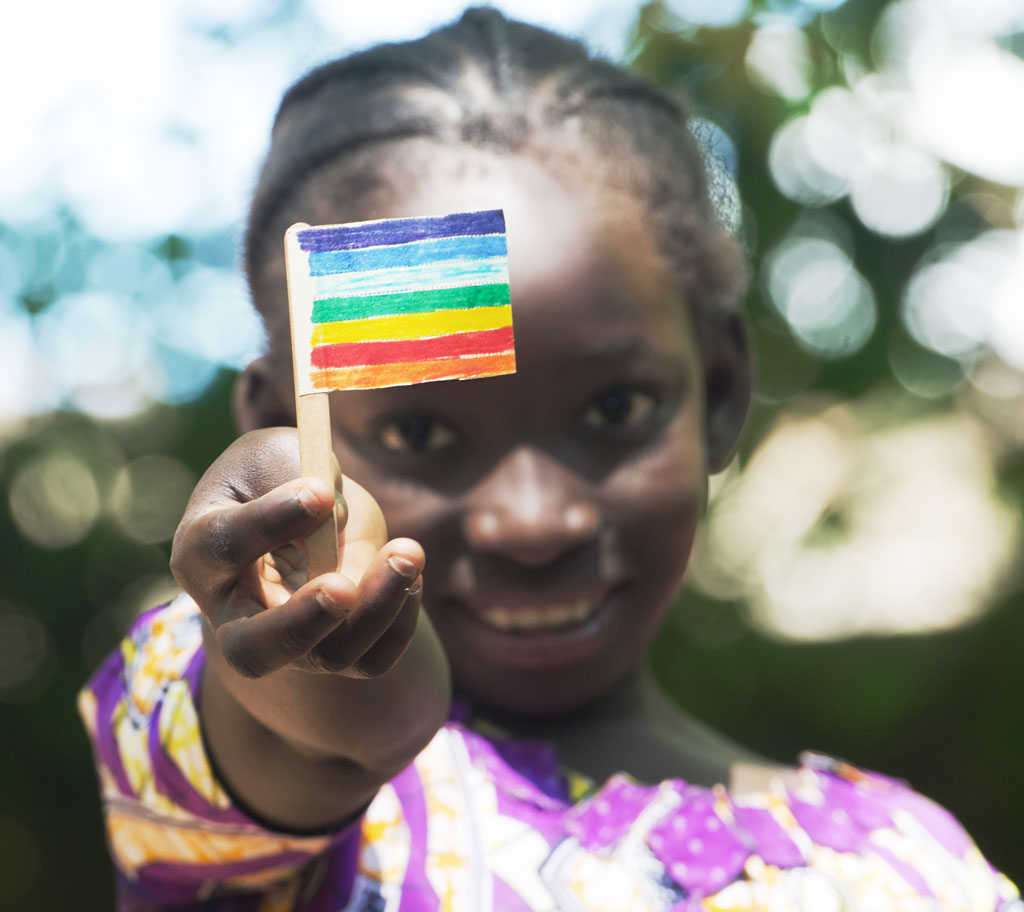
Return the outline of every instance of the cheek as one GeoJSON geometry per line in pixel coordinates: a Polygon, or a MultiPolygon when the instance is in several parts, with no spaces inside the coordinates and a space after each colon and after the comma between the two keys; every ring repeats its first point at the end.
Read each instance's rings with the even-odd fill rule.
{"type": "Polygon", "coordinates": [[[440,493],[407,478],[382,472],[363,454],[335,434],[334,448],[343,473],[364,487],[380,507],[386,526],[388,539],[407,537],[417,540],[427,551],[428,562],[439,540],[445,537],[445,530],[451,525],[447,519],[453,512],[451,500],[440,493]]]}
{"type": "Polygon", "coordinates": [[[622,532],[625,546],[631,550],[636,560],[660,577],[665,576],[664,585],[674,588],[685,570],[697,525],[704,509],[707,483],[706,462],[700,435],[691,431],[688,421],[682,428],[673,429],[654,447],[637,459],[620,468],[606,480],[605,489],[608,493],[607,507],[609,518],[622,532]]]}

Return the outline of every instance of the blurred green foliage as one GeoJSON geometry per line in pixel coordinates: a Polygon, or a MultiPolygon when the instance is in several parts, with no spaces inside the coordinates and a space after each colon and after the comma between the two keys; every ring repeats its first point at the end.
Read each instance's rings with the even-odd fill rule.
{"type": "MultiPolygon", "coordinates": [[[[701,717],[770,757],[788,761],[809,747],[904,777],[951,809],[964,822],[991,861],[1017,881],[1024,880],[1018,817],[1024,802],[1018,760],[1024,753],[1024,666],[1015,655],[1024,638],[1020,577],[1007,586],[982,619],[963,629],[937,635],[864,639],[822,644],[793,644],[770,638],[749,625],[743,605],[688,592],[653,649],[655,671],[678,700],[701,717]]],[[[75,693],[100,658],[112,647],[143,595],[167,581],[168,540],[141,542],[103,511],[87,535],[68,547],[45,548],[22,535],[6,498],[0,509],[0,628],[18,635],[0,648],[7,661],[35,648],[41,657],[24,680],[0,688],[5,750],[0,753],[0,856],[6,863],[0,882],[0,910],[112,909],[111,879],[88,744],[74,711],[75,693]],[[12,616],[37,618],[43,628],[14,624],[12,616]]],[[[780,394],[757,404],[743,458],[797,394],[813,389],[852,399],[869,392],[889,396],[901,416],[954,408],[953,394],[911,401],[894,380],[889,353],[895,345],[918,349],[899,318],[898,296],[924,254],[945,236],[968,237],[990,226],[966,200],[973,187],[1000,193],[972,176],[959,173],[949,206],[931,229],[901,241],[865,229],[845,200],[820,209],[845,228],[857,267],[874,289],[879,320],[869,340],[853,357],[818,358],[801,347],[755,281],[748,304],[761,356],[760,372],[780,394]]],[[[723,30],[689,28],[656,2],[642,9],[633,41],[635,67],[670,85],[685,86],[696,112],[722,126],[735,145],[747,243],[755,263],[781,240],[806,208],[780,194],[767,170],[768,147],[779,125],[808,104],[785,100],[753,85],[743,60],[756,28],[750,18],[723,30]]],[[[112,467],[154,451],[180,460],[198,476],[233,437],[227,400],[233,377],[225,371],[198,401],[175,407],[157,406],[135,419],[104,422],[65,410],[26,420],[0,437],[0,476],[5,490],[31,460],[54,449],[73,452],[96,474],[104,504],[109,501],[112,467]]],[[[885,0],[852,0],[834,11],[806,18],[813,90],[841,82],[850,58],[870,70],[870,37],[885,0]]],[[[1024,500],[1024,459],[1019,449],[1007,453],[998,467],[1002,491],[1016,507],[1024,500]]],[[[194,255],[187,238],[167,237],[151,251],[176,264],[194,255]]],[[[28,312],[44,310],[53,296],[31,288],[21,296],[28,312]]]]}
{"type": "MultiPolygon", "coordinates": [[[[1024,746],[1024,665],[1016,657],[1024,638],[1020,573],[980,621],[956,631],[926,636],[864,638],[824,644],[794,644],[772,639],[750,628],[743,606],[688,592],[654,648],[653,659],[659,678],[684,706],[736,738],[779,760],[791,761],[801,749],[815,749],[899,776],[954,811],[992,862],[1019,883],[1024,879],[1024,854],[1019,822],[1024,796],[1018,769],[1024,746]]],[[[848,231],[855,262],[878,296],[878,323],[868,343],[854,356],[837,360],[815,359],[798,346],[756,281],[746,303],[754,326],[762,376],[791,377],[790,395],[757,404],[743,452],[749,453],[798,391],[823,391],[850,400],[870,392],[888,397],[898,420],[955,408],[954,395],[908,399],[894,379],[889,354],[894,345],[918,350],[938,367],[959,374],[958,363],[920,349],[900,320],[899,295],[926,252],[948,237],[969,238],[991,226],[966,200],[980,189],[1012,198],[1013,192],[960,172],[949,205],[932,228],[908,239],[888,239],[865,228],[845,200],[821,209],[848,231]]],[[[658,2],[645,7],[637,25],[635,67],[664,83],[684,89],[695,112],[721,125],[736,145],[738,182],[752,260],[758,264],[807,210],[780,192],[766,169],[770,143],[781,122],[806,110],[807,101],[788,102],[753,85],[744,61],[755,27],[749,19],[731,28],[685,28],[658,2]]],[[[886,0],[855,0],[810,20],[803,30],[809,39],[813,92],[843,81],[844,57],[871,71],[870,38],[886,0]],[[825,36],[843,36],[840,48],[825,36]]],[[[1024,455],[1018,449],[1005,455],[997,470],[1003,495],[1018,508],[1024,500],[1024,455]]]]}

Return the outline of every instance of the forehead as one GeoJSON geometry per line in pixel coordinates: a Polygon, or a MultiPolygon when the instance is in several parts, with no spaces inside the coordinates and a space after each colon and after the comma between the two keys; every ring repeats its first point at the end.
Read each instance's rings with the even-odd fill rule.
{"type": "Polygon", "coordinates": [[[504,156],[491,166],[484,162],[455,174],[424,174],[405,191],[381,203],[366,217],[385,218],[493,208],[504,208],[507,223],[510,283],[518,371],[514,376],[462,383],[454,381],[347,394],[349,405],[385,406],[442,400],[447,408],[480,408],[482,403],[504,422],[526,407],[540,420],[545,405],[565,396],[572,398],[637,377],[642,370],[653,371],[669,380],[697,372],[699,358],[686,306],[643,220],[641,208],[623,193],[589,184],[586,179],[558,180],[534,161],[504,156]]]}
{"type": "Polygon", "coordinates": [[[548,331],[557,314],[575,324],[691,334],[686,304],[648,225],[644,208],[628,191],[608,183],[595,169],[573,174],[555,173],[533,156],[462,149],[449,154],[413,155],[411,167],[396,162],[395,172],[407,178],[377,197],[372,212],[360,213],[359,218],[386,218],[499,208],[505,211],[508,240],[510,279],[517,338],[539,323],[548,331]]]}

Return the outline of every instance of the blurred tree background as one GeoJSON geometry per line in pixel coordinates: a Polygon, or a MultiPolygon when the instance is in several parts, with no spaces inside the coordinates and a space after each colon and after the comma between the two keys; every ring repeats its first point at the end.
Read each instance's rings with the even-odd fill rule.
{"type": "MultiPolygon", "coordinates": [[[[1016,0],[830,0],[667,0],[642,6],[593,3],[573,28],[689,98],[721,214],[747,244],[755,270],[747,303],[759,353],[759,399],[737,464],[716,479],[690,582],[653,653],[658,675],[680,702],[739,740],[783,761],[810,747],[901,776],[954,811],[996,866],[1024,881],[1021,837],[1024,674],[1020,531],[1024,473],[1024,4],[1016,0]]],[[[15,130],[0,158],[0,478],[0,701],[6,749],[0,755],[0,909],[111,909],[112,894],[92,765],[74,707],[75,692],[136,613],[174,590],[166,568],[170,538],[195,479],[234,436],[227,402],[233,374],[261,345],[237,272],[236,255],[245,196],[277,96],[302,69],[358,41],[341,27],[344,14],[328,1],[194,4],[172,3],[182,37],[168,59],[191,61],[174,82],[146,80],[138,47],[118,57],[114,117],[96,131],[97,97],[63,95],[68,132],[59,136],[64,171],[15,130]],[[226,167],[222,151],[241,142],[252,157],[226,167]],[[134,133],[142,110],[151,132],[134,133]],[[158,122],[155,97],[172,115],[158,122]],[[248,114],[230,107],[244,94],[248,114]]],[[[139,4],[114,4],[114,16],[137,17],[139,4]]],[[[361,32],[360,43],[389,35],[361,32]]]]}

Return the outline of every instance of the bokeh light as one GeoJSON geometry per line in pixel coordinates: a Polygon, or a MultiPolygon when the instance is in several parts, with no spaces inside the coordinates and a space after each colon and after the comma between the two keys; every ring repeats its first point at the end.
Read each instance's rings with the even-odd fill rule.
{"type": "Polygon", "coordinates": [[[804,31],[791,22],[779,21],[762,25],[753,34],[745,58],[746,69],[752,80],[766,90],[774,93],[791,102],[799,101],[807,97],[811,90],[812,63],[810,57],[809,43],[804,31]]]}
{"type": "Polygon", "coordinates": [[[842,176],[821,165],[811,153],[807,137],[809,117],[800,116],[788,122],[776,131],[769,146],[768,163],[771,175],[777,187],[789,199],[806,206],[818,206],[833,202],[843,197],[847,191],[848,183],[842,176]]]}
{"type": "Polygon", "coordinates": [[[898,333],[891,339],[888,351],[890,367],[895,378],[905,390],[925,399],[936,400],[951,395],[965,379],[964,366],[957,360],[943,356],[898,333]]]}
{"type": "Polygon", "coordinates": [[[3,381],[0,385],[0,436],[13,435],[28,415],[48,410],[57,404],[57,398],[45,378],[43,364],[36,354],[35,340],[30,316],[21,310],[7,309],[0,306],[0,362],[3,366],[3,381]]]}
{"type": "Polygon", "coordinates": [[[755,623],[770,633],[798,639],[826,639],[856,632],[887,633],[932,630],[958,625],[980,613],[1011,567],[1019,536],[1014,511],[995,493],[994,454],[981,426],[966,416],[952,414],[890,427],[879,423],[870,406],[823,406],[806,402],[807,414],[783,418],[759,445],[741,475],[725,483],[715,499],[696,558],[695,584],[719,598],[745,596],[755,623]]]}
{"type": "Polygon", "coordinates": [[[196,481],[194,474],[179,460],[162,454],[150,454],[134,460],[123,467],[116,475],[111,490],[111,510],[125,533],[135,541],[150,544],[169,540],[175,531],[196,481]]]}
{"type": "Polygon", "coordinates": [[[763,267],[769,298],[781,316],[787,320],[797,340],[813,353],[824,358],[838,358],[850,356],[860,350],[870,337],[876,324],[876,305],[872,289],[843,250],[827,237],[795,236],[785,240],[766,256],[763,267]]]}
{"type": "Polygon", "coordinates": [[[1016,368],[1024,368],[1024,232],[990,230],[967,242],[937,252],[937,257],[917,270],[906,287],[902,304],[903,319],[911,335],[921,344],[943,355],[964,359],[976,357],[988,346],[1016,368]]]}
{"type": "Polygon", "coordinates": [[[865,166],[852,181],[850,196],[853,209],[864,225],[880,234],[899,237],[918,234],[934,224],[945,210],[948,202],[949,181],[945,168],[930,155],[910,146],[895,146],[880,149],[876,159],[865,166]]]}
{"type": "Polygon", "coordinates": [[[99,417],[123,417],[142,410],[147,402],[139,381],[144,373],[151,369],[144,316],[130,300],[123,296],[93,292],[85,292],[65,296],[42,312],[35,320],[38,352],[46,365],[49,385],[58,392],[63,402],[69,402],[99,417]]]}
{"type": "Polygon", "coordinates": [[[997,357],[988,357],[971,365],[968,376],[970,383],[963,397],[965,405],[984,422],[992,438],[1005,453],[1014,453],[1024,448],[1024,372],[1012,368],[997,357]]]}
{"type": "Polygon", "coordinates": [[[83,539],[99,516],[101,505],[100,494],[95,476],[87,463],[72,451],[61,449],[41,454],[22,465],[13,476],[8,489],[8,502],[12,518],[23,537],[44,548],[61,549],[77,543],[83,539]]]}
{"type": "Polygon", "coordinates": [[[24,609],[0,601],[0,702],[7,702],[23,699],[34,692],[33,684],[43,671],[48,659],[52,660],[52,645],[48,631],[40,619],[24,609]]]}

